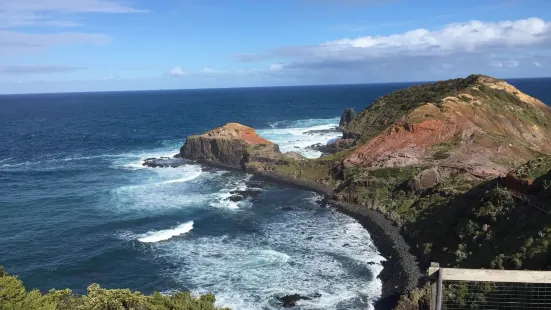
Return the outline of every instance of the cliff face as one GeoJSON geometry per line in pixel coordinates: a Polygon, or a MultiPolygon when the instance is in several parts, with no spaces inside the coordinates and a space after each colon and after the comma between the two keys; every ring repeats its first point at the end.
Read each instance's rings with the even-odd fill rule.
{"type": "Polygon", "coordinates": [[[183,157],[196,160],[203,160],[215,163],[219,163],[237,168],[243,168],[248,161],[252,150],[269,149],[269,152],[280,153],[277,145],[259,136],[254,129],[237,123],[229,123],[224,126],[214,129],[200,135],[189,136],[180,151],[180,155],[183,157]]]}

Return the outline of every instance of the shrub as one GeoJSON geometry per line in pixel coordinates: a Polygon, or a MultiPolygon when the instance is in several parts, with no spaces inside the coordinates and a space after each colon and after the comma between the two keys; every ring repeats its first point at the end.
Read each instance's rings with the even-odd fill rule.
{"type": "MultiPolygon", "coordinates": [[[[203,295],[197,298],[186,292],[181,292],[168,296],[156,292],[151,295],[145,295],[139,292],[126,289],[105,289],[94,283],[88,287],[88,294],[80,296],[73,294],[71,290],[52,290],[43,295],[37,290],[27,291],[18,277],[8,275],[0,266],[0,310],[124,310],[217,310],[214,304],[216,300],[214,295],[210,294],[203,295]]],[[[221,310],[230,310],[226,308],[221,310]]]]}

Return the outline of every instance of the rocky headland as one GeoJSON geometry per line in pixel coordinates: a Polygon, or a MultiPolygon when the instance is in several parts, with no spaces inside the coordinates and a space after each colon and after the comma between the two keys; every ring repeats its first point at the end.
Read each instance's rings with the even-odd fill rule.
{"type": "Polygon", "coordinates": [[[176,157],[212,165],[249,172],[261,177],[310,189],[325,194],[327,202],[358,219],[371,233],[378,248],[387,259],[381,278],[384,284],[383,295],[377,308],[424,309],[426,305],[426,290],[414,288],[424,283],[420,271],[432,260],[448,266],[465,266],[479,268],[523,268],[544,269],[551,265],[551,225],[542,219],[542,212],[513,197],[516,192],[528,193],[542,203],[551,203],[551,147],[551,108],[504,81],[481,75],[410,87],[379,98],[358,114],[351,110],[346,110],[341,119],[342,138],[326,146],[326,155],[316,159],[307,159],[296,153],[282,153],[277,145],[260,137],[254,129],[240,124],[230,123],[202,134],[190,136],[176,157]],[[512,225],[512,221],[520,218],[526,221],[512,225]],[[397,305],[398,295],[403,295],[397,305]]]}

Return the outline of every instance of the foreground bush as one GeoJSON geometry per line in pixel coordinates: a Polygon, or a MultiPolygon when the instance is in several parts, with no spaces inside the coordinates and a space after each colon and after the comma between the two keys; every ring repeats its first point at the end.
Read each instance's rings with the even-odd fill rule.
{"type": "Polygon", "coordinates": [[[139,292],[133,292],[128,289],[103,289],[97,284],[89,285],[87,295],[74,295],[70,289],[60,290],[53,290],[43,295],[37,290],[27,291],[20,280],[16,277],[8,274],[0,266],[0,310],[151,310],[228,310],[214,307],[215,295],[208,294],[195,298],[189,293],[177,293],[168,297],[157,292],[150,295],[145,295],[139,292]]]}

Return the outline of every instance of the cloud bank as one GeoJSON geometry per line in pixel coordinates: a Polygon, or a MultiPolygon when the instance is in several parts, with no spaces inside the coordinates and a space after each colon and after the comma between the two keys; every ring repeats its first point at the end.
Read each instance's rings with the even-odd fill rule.
{"type": "Polygon", "coordinates": [[[307,46],[284,46],[269,50],[235,55],[236,59],[243,62],[254,62],[272,59],[277,61],[276,71],[286,71],[293,74],[304,74],[308,71],[326,71],[337,72],[346,75],[374,70],[385,75],[389,69],[405,71],[410,70],[423,70],[442,71],[466,65],[472,69],[489,68],[512,69],[521,67],[525,63],[537,66],[535,62],[542,66],[537,51],[549,51],[551,44],[551,23],[539,18],[529,18],[513,21],[487,22],[475,20],[467,22],[449,24],[437,29],[431,30],[422,28],[384,36],[362,36],[354,38],[344,38],[307,46]]]}
{"type": "MultiPolygon", "coordinates": [[[[134,8],[113,0],[0,0],[0,60],[4,57],[16,56],[39,53],[59,46],[70,45],[108,45],[112,40],[109,35],[101,33],[89,33],[73,31],[57,31],[46,33],[42,30],[49,27],[58,28],[78,27],[82,25],[74,19],[82,14],[129,13],[142,13],[147,11],[134,8]],[[40,28],[40,32],[23,30],[40,28]]],[[[3,74],[17,74],[28,73],[33,70],[55,72],[67,72],[67,70],[60,70],[69,66],[51,66],[47,65],[37,66],[32,66],[23,66],[18,68],[10,66],[3,66],[3,74]]]]}

